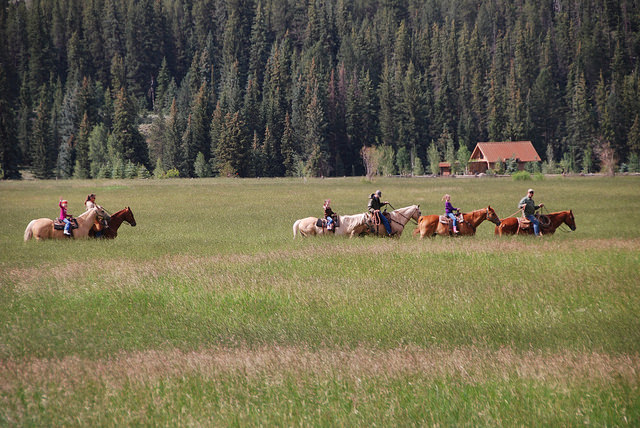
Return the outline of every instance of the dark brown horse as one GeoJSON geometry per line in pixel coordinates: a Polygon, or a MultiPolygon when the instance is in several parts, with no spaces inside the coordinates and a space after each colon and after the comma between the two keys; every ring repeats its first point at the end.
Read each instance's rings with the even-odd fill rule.
{"type": "MultiPolygon", "coordinates": [[[[499,218],[492,207],[488,207],[473,211],[469,213],[463,213],[463,217],[464,221],[458,223],[459,235],[475,235],[477,227],[484,221],[488,220],[499,226],[501,222],[499,218]]],[[[427,215],[419,218],[418,227],[414,230],[413,235],[420,233],[420,238],[435,236],[436,234],[441,235],[450,235],[450,230],[449,225],[441,223],[439,219],[440,215],[427,215]]]]}
{"type": "MultiPolygon", "coordinates": [[[[571,210],[547,214],[544,216],[548,217],[548,223],[540,220],[540,230],[542,234],[553,234],[558,227],[564,223],[574,232],[576,229],[575,218],[571,210]]],[[[534,234],[533,228],[532,226],[524,229],[519,226],[519,222],[517,217],[510,217],[505,219],[504,218],[500,225],[495,227],[495,235],[530,235],[534,234]]]]}
{"type": "Polygon", "coordinates": [[[89,236],[95,237],[96,232],[100,230],[103,232],[101,236],[103,238],[110,239],[114,239],[117,235],[117,231],[121,224],[125,221],[135,228],[136,222],[134,216],[129,206],[113,214],[110,219],[107,223],[107,227],[103,227],[98,223],[94,224],[94,227],[90,230],[89,236]]]}

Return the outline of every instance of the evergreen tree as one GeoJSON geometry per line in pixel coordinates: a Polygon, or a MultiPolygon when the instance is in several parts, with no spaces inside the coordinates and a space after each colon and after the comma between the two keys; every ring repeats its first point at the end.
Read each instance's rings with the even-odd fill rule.
{"type": "Polygon", "coordinates": [[[170,111],[165,128],[165,132],[163,140],[163,148],[162,165],[165,171],[177,168],[180,163],[181,158],[180,153],[181,128],[180,121],[177,111],[175,98],[173,98],[170,111]]]}
{"type": "Polygon", "coordinates": [[[91,162],[89,154],[89,134],[90,132],[88,115],[85,113],[81,122],[76,140],[75,151],[76,155],[75,160],[74,177],[76,178],[85,179],[90,177],[90,170],[91,162]]]}
{"type": "Polygon", "coordinates": [[[107,141],[108,135],[106,128],[101,124],[99,124],[91,130],[88,139],[90,170],[90,175],[94,178],[98,178],[101,170],[104,168],[108,161],[107,141]]]}
{"type": "Polygon", "coordinates": [[[198,152],[194,164],[194,168],[195,176],[201,178],[210,177],[209,167],[207,162],[202,152],[198,152]]]}
{"type": "Polygon", "coordinates": [[[135,164],[142,164],[146,166],[148,163],[148,150],[145,142],[136,125],[136,112],[135,107],[124,88],[121,88],[116,98],[114,107],[113,130],[113,136],[115,140],[115,144],[116,154],[125,161],[130,161],[135,164]]]}
{"type": "Polygon", "coordinates": [[[429,147],[427,151],[428,160],[430,172],[435,175],[439,174],[439,164],[441,160],[441,156],[437,146],[433,141],[429,147]]]}
{"type": "Polygon", "coordinates": [[[268,56],[267,33],[267,28],[265,16],[261,1],[258,1],[251,31],[249,61],[248,73],[254,78],[256,82],[263,82],[264,67],[268,56]]]}
{"type": "Polygon", "coordinates": [[[310,175],[315,176],[327,176],[330,172],[330,166],[328,160],[329,156],[325,131],[326,123],[324,117],[324,113],[318,97],[318,85],[316,84],[312,90],[311,99],[307,107],[305,116],[306,128],[307,132],[303,139],[303,143],[306,148],[310,149],[310,154],[307,166],[310,175]]]}
{"type": "Polygon", "coordinates": [[[591,107],[588,98],[585,78],[583,74],[580,74],[575,81],[572,88],[570,89],[571,97],[570,112],[568,117],[567,126],[568,135],[567,142],[568,153],[571,157],[570,167],[572,171],[576,171],[576,155],[582,153],[585,147],[593,144],[594,134],[591,107]]]}
{"type": "Polygon", "coordinates": [[[248,153],[248,145],[243,130],[244,125],[238,112],[233,114],[227,113],[224,118],[224,124],[216,150],[216,158],[218,171],[221,176],[233,177],[237,175],[243,176],[247,168],[246,161],[248,153]]]}
{"type": "Polygon", "coordinates": [[[21,179],[21,174],[18,168],[20,156],[18,141],[15,131],[16,127],[13,110],[11,107],[11,102],[9,92],[7,85],[5,66],[0,61],[0,179],[21,179]]]}
{"type": "Polygon", "coordinates": [[[294,176],[296,169],[296,153],[295,144],[293,138],[293,132],[290,120],[289,113],[286,113],[285,119],[284,130],[280,144],[284,170],[284,176],[294,176]]]}
{"type": "Polygon", "coordinates": [[[35,117],[33,125],[32,135],[30,148],[31,148],[32,171],[35,177],[39,179],[52,178],[55,161],[54,152],[50,138],[49,131],[49,119],[47,113],[47,107],[42,96],[35,113],[35,117]]]}

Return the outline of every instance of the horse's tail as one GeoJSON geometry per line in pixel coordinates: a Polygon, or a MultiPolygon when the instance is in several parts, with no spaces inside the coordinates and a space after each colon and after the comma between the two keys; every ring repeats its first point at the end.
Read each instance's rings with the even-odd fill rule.
{"type": "Polygon", "coordinates": [[[25,231],[24,236],[24,240],[25,242],[32,238],[33,237],[33,233],[32,229],[33,225],[35,222],[35,220],[32,220],[28,225],[25,231]]]}
{"type": "Polygon", "coordinates": [[[293,237],[294,239],[298,236],[297,235],[299,228],[299,224],[301,220],[297,220],[293,225],[293,237]]]}

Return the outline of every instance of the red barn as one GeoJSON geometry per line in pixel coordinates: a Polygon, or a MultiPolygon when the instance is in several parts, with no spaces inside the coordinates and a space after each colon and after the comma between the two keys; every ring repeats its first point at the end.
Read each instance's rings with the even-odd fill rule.
{"type": "Polygon", "coordinates": [[[468,166],[469,172],[473,174],[478,173],[483,173],[490,169],[495,169],[495,165],[498,160],[504,162],[509,159],[513,158],[517,161],[519,170],[523,170],[527,162],[539,162],[541,159],[530,141],[518,141],[516,142],[478,142],[473,151],[468,166]]]}

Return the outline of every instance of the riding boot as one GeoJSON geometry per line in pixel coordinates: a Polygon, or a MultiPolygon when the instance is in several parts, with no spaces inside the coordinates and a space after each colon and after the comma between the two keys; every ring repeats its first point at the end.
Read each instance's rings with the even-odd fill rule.
{"type": "Polygon", "coordinates": [[[459,234],[457,226],[453,226],[453,232],[455,235],[459,234]]]}

